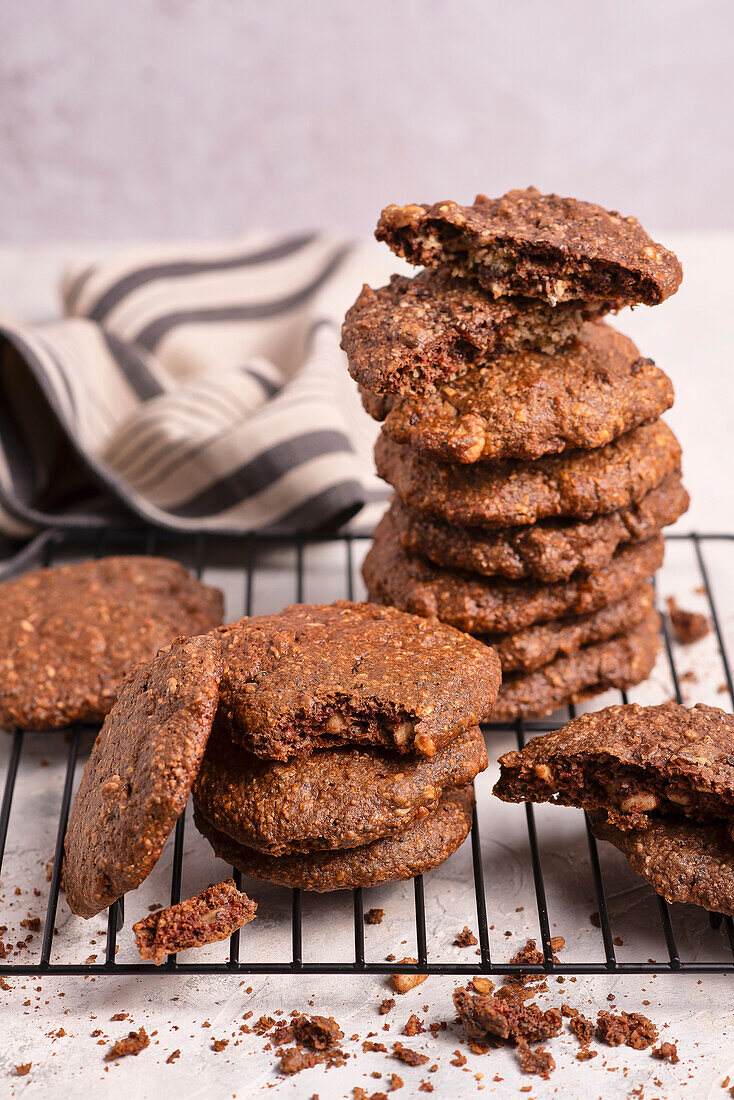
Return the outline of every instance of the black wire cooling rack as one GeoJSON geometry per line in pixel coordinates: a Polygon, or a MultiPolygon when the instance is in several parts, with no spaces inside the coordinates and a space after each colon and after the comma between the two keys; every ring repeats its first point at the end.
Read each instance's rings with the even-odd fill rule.
{"type": "MultiPolygon", "coordinates": [[[[543,964],[514,964],[492,958],[481,848],[481,829],[476,810],[471,835],[473,882],[479,945],[477,958],[470,962],[431,960],[428,953],[423,876],[413,879],[417,962],[373,962],[365,959],[363,890],[353,890],[354,957],[352,961],[308,961],[303,959],[301,890],[291,890],[291,957],[275,962],[250,961],[242,955],[238,931],[231,937],[228,960],[221,962],[180,962],[173,954],[161,968],[142,962],[116,962],[117,936],[124,923],[124,897],[109,909],[104,959],[92,964],[51,962],[60,886],[61,858],[84,727],[71,729],[40,958],[40,962],[0,961],[0,975],[209,974],[299,973],[322,974],[370,973],[375,974],[407,973],[454,975],[487,974],[644,974],[666,972],[734,972],[734,924],[731,918],[710,914],[712,928],[721,928],[728,947],[725,961],[687,961],[682,958],[667,903],[657,896],[659,916],[668,959],[627,962],[617,958],[599,853],[587,819],[586,827],[591,873],[598,911],[603,957],[591,961],[555,962],[544,877],[533,806],[524,806],[543,964]]],[[[12,561],[3,577],[34,567],[55,564],[61,557],[71,560],[114,553],[158,553],[180,558],[199,575],[210,562],[213,547],[219,541],[198,534],[183,545],[181,538],[154,531],[106,530],[93,533],[51,532],[12,561]]],[[[371,538],[367,533],[296,539],[277,535],[238,541],[237,550],[244,571],[246,615],[250,612],[259,551],[283,545],[295,550],[295,600],[300,603],[304,597],[304,550],[318,541],[343,545],[345,583],[341,596],[350,600],[354,595],[354,546],[371,538]]],[[[718,608],[702,548],[711,542],[734,544],[734,535],[718,534],[667,535],[668,543],[686,541],[692,546],[702,588],[705,593],[730,700],[734,698],[734,683],[718,608]]],[[[9,731],[12,743],[0,812],[0,872],[2,867],[18,769],[24,746],[24,732],[9,731]]],[[[175,830],[169,903],[180,901],[184,845],[185,815],[181,816],[175,830]]],[[[527,736],[558,729],[558,723],[517,721],[487,727],[496,730],[513,731],[521,749],[527,736]]],[[[681,680],[664,616],[664,640],[676,699],[682,701],[681,680]]],[[[241,886],[241,873],[233,871],[234,880],[241,886]]]]}

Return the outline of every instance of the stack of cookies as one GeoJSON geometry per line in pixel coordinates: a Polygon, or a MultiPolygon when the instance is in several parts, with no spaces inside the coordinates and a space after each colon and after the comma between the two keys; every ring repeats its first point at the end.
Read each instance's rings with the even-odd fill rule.
{"type": "Polygon", "coordinates": [[[489,716],[499,688],[501,666],[494,650],[450,627],[375,605],[342,602],[330,605],[293,605],[278,614],[242,620],[197,637],[179,639],[128,674],[85,765],[66,833],[64,873],[67,899],[73,912],[89,919],[149,876],[193,788],[196,824],[219,856],[247,875],[315,891],[374,885],[410,877],[440,865],[465,841],[472,823],[474,777],[488,766],[480,724],[489,716]]]}
{"type": "Polygon", "coordinates": [[[219,629],[223,667],[217,716],[194,789],[195,821],[218,855],[244,873],[284,885],[318,891],[368,886],[411,877],[441,864],[467,838],[472,818],[474,777],[488,766],[484,741],[478,725],[491,711],[499,688],[500,668],[496,653],[450,627],[409,616],[394,609],[344,602],[331,605],[295,605],[278,614],[247,620],[219,629]]]}
{"type": "Polygon", "coordinates": [[[426,267],[412,279],[398,275],[377,291],[366,286],[345,318],[342,343],[368,413],[384,422],[375,452],[378,472],[396,491],[363,567],[371,600],[453,625],[490,643],[501,654],[503,681],[493,720],[537,717],[611,687],[626,688],[649,676],[659,647],[659,619],[653,604],[652,576],[663,561],[662,528],[685,512],[689,499],[681,483],[679,442],[659,416],[673,404],[673,386],[662,371],[602,318],[626,305],[658,304],[678,289],[682,271],[675,256],[649,238],[637,221],[586,203],[529,189],[491,200],[480,195],[470,208],[447,202],[431,206],[387,207],[380,220],[376,235],[406,260],[426,267]]]}

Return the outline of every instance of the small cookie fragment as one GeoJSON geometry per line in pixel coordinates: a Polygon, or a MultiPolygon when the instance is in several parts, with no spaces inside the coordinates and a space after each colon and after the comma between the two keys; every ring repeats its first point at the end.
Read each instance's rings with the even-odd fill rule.
{"type": "Polygon", "coordinates": [[[639,1013],[631,1013],[623,1012],[618,1015],[601,1010],[598,1015],[596,1024],[595,1035],[601,1041],[611,1046],[618,1046],[624,1044],[635,1049],[647,1049],[658,1038],[658,1029],[647,1017],[639,1013]]]}
{"type": "Polygon", "coordinates": [[[673,1064],[677,1064],[680,1060],[678,1055],[677,1044],[669,1042],[663,1042],[658,1046],[653,1048],[651,1052],[652,1056],[662,1061],[666,1060],[673,1064]]]}
{"type": "Polygon", "coordinates": [[[130,1031],[127,1037],[117,1041],[113,1045],[104,1056],[104,1061],[114,1061],[122,1057],[129,1056],[136,1056],[150,1045],[150,1039],[145,1030],[142,1026],[138,1031],[130,1031]]]}
{"type": "Polygon", "coordinates": [[[197,896],[153,913],[134,924],[133,929],[141,958],[161,964],[168,954],[226,939],[235,931],[254,919],[258,905],[236,887],[233,879],[209,887],[197,896]]]}
{"type": "Polygon", "coordinates": [[[689,645],[701,639],[711,632],[711,626],[709,620],[702,613],[685,610],[679,607],[675,598],[671,596],[666,600],[670,619],[676,639],[681,645],[689,645]]]}
{"type": "Polygon", "coordinates": [[[469,1035],[475,1039],[489,1035],[514,1042],[539,1042],[558,1035],[562,1027],[562,1018],[560,1010],[553,1008],[541,1010],[537,1004],[523,1004],[519,999],[479,994],[473,995],[461,988],[454,991],[453,999],[457,1012],[469,1035]]]}
{"type": "Polygon", "coordinates": [[[526,1043],[519,1044],[520,1064],[522,1072],[537,1075],[548,1081],[551,1072],[555,1071],[556,1065],[555,1061],[550,1053],[542,1047],[533,1049],[526,1043]]]}

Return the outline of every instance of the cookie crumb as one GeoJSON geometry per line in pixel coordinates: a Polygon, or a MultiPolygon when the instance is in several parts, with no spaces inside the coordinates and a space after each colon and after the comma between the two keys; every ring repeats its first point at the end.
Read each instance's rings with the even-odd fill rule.
{"type": "Polygon", "coordinates": [[[687,645],[699,640],[707,635],[712,628],[706,616],[700,613],[685,610],[679,607],[675,598],[671,596],[666,600],[670,619],[676,639],[681,645],[687,645]]]}
{"type": "Polygon", "coordinates": [[[466,926],[457,934],[453,944],[463,948],[477,945],[478,941],[476,937],[470,929],[466,926]]]}
{"type": "Polygon", "coordinates": [[[381,908],[371,908],[365,913],[364,918],[365,923],[372,925],[377,925],[381,924],[384,916],[384,910],[381,908]]]}
{"type": "Polygon", "coordinates": [[[119,1058],[131,1055],[136,1056],[144,1049],[150,1045],[150,1040],[144,1028],[142,1027],[136,1032],[131,1030],[127,1037],[117,1041],[104,1056],[104,1061],[113,1061],[119,1058]]]}
{"type": "Polygon", "coordinates": [[[662,1042],[658,1047],[654,1047],[651,1052],[652,1056],[662,1061],[667,1060],[673,1064],[677,1064],[680,1060],[678,1055],[677,1044],[669,1042],[662,1042]]]}
{"type": "Polygon", "coordinates": [[[428,1056],[424,1055],[405,1047],[402,1043],[398,1042],[393,1044],[393,1056],[406,1064],[413,1066],[423,1065],[429,1062],[428,1056]]]}

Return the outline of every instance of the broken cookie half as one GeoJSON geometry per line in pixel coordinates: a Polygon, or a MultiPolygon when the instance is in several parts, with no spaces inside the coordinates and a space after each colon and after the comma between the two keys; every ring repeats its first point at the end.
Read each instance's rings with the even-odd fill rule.
{"type": "Polygon", "coordinates": [[[666,900],[689,902],[730,915],[734,910],[734,851],[731,820],[734,809],[734,715],[703,704],[690,708],[671,702],[650,708],[637,705],[614,706],[576,718],[560,730],[530,740],[523,750],[506,753],[500,759],[501,773],[493,793],[506,802],[547,802],[580,807],[589,812],[594,834],[614,844],[627,856],[633,869],[644,877],[666,900]]]}

